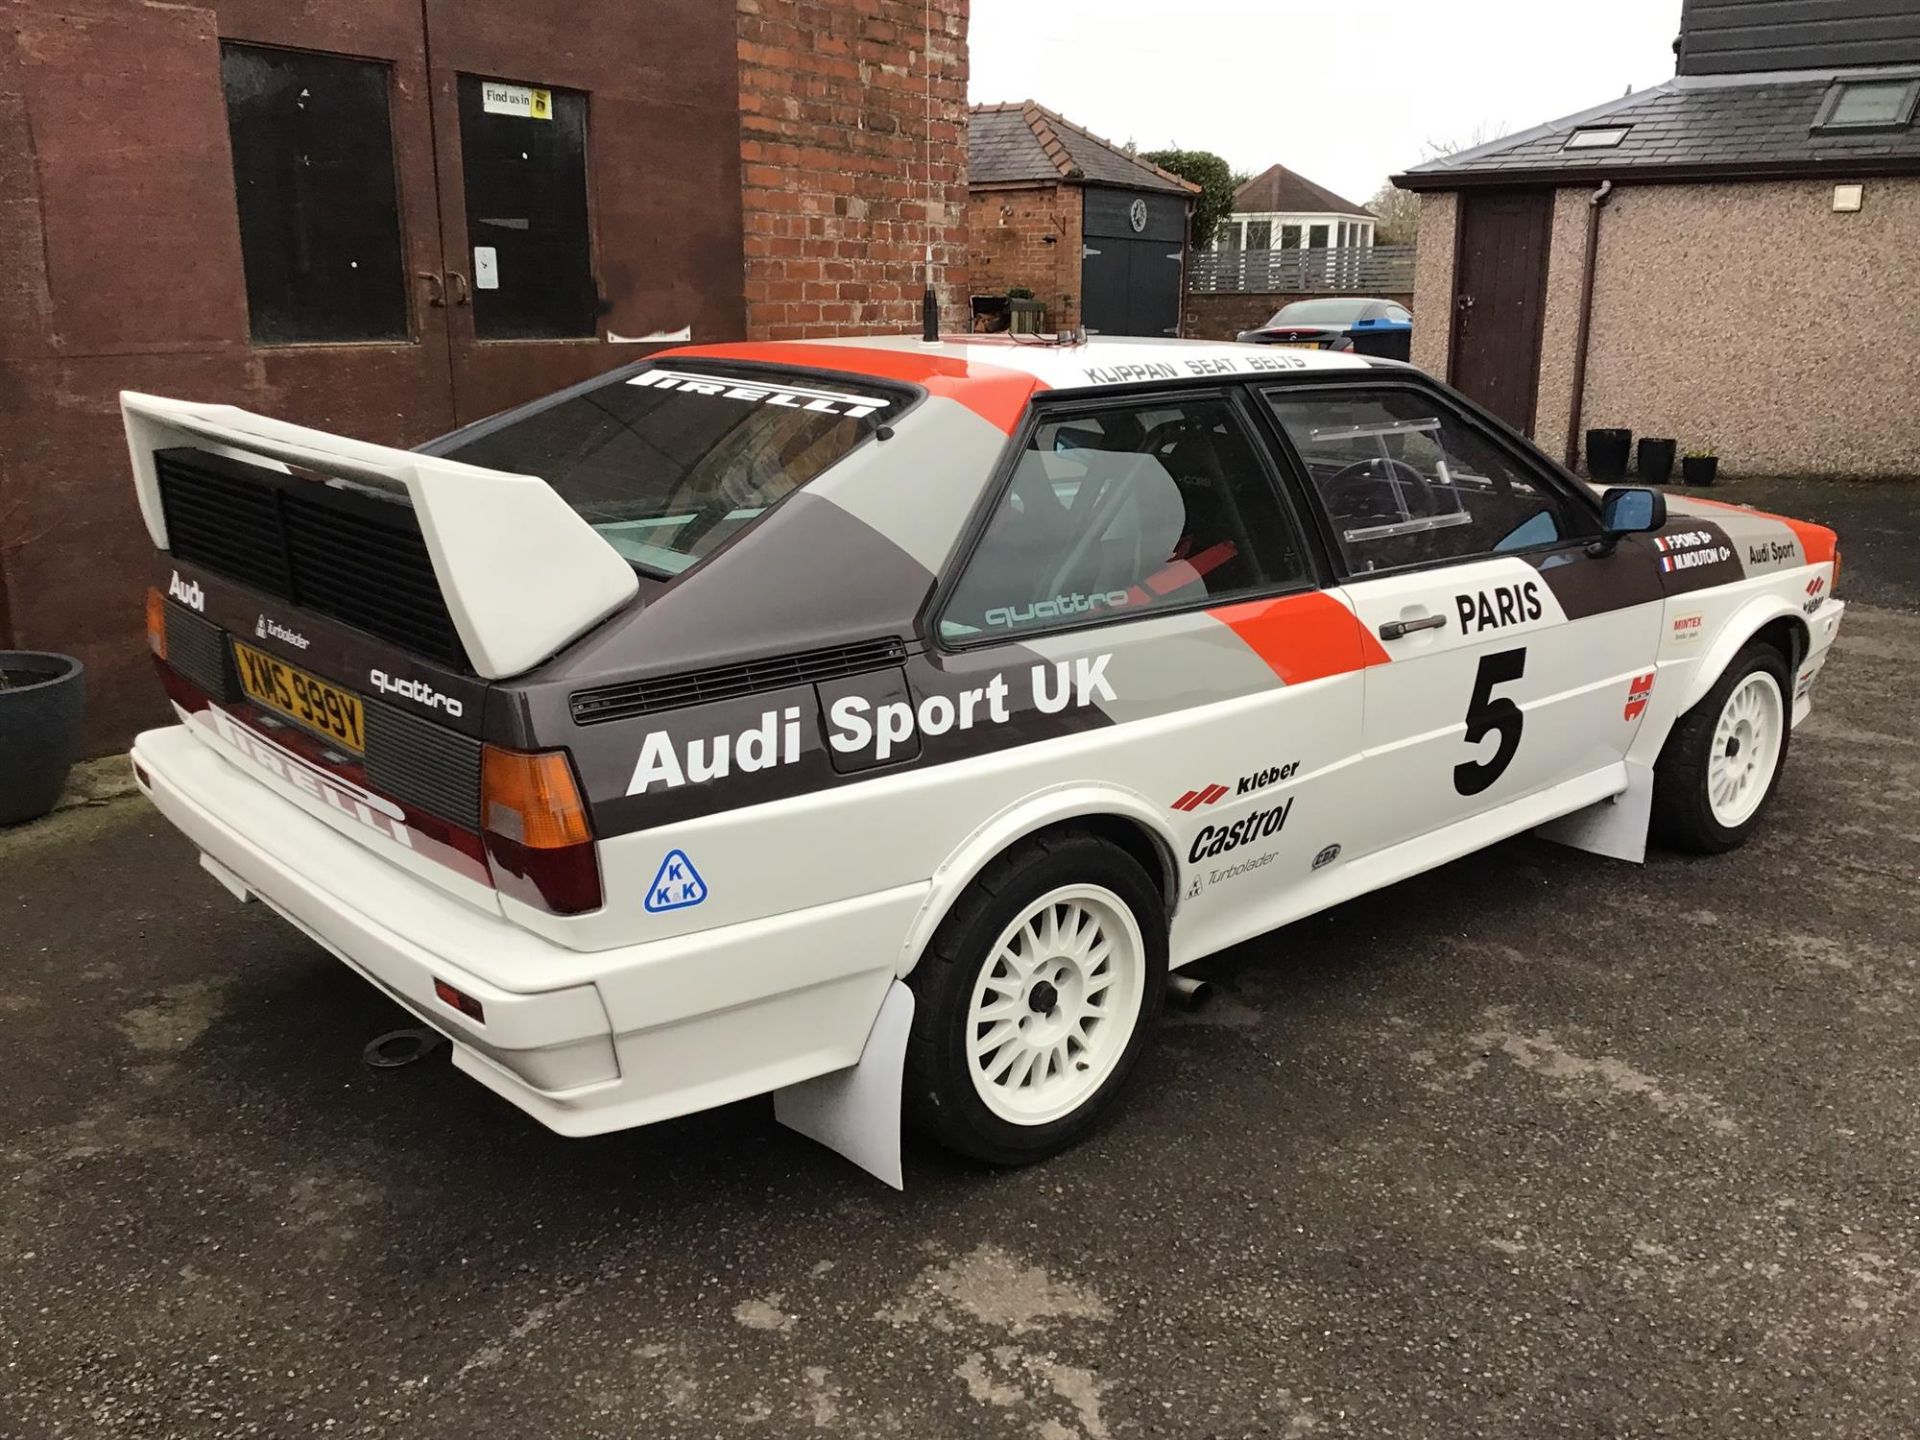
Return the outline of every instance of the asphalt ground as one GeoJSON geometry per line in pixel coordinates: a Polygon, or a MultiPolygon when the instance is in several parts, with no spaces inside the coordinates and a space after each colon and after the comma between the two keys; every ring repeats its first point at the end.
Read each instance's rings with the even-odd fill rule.
{"type": "Polygon", "coordinates": [[[954,1436],[1907,1436],[1920,1429],[1920,835],[1918,489],[1727,489],[1848,526],[1847,625],[1764,832],[1736,855],[1623,866],[1522,838],[1215,958],[1213,1004],[1167,1023],[1116,1121],[1085,1146],[1040,1168],[996,1174],[915,1146],[900,1196],[775,1124],[766,1101],[590,1142],[557,1139],[439,1061],[376,1074],[359,1052],[404,1015],[260,907],[239,907],[195,868],[190,848],[136,801],[80,810],[0,839],[0,1436],[954,1436]]]}

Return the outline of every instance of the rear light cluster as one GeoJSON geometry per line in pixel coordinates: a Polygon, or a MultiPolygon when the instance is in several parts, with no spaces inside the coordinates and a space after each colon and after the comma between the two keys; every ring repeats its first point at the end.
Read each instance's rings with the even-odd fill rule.
{"type": "Polygon", "coordinates": [[[166,661],[167,650],[165,598],[156,587],[148,587],[145,610],[147,635],[150,650],[159,660],[166,661]]]}
{"type": "Polygon", "coordinates": [[[599,908],[602,903],[601,879],[588,813],[567,754],[561,751],[524,752],[488,745],[482,749],[480,825],[490,868],[500,891],[558,914],[575,914],[599,908]]]}

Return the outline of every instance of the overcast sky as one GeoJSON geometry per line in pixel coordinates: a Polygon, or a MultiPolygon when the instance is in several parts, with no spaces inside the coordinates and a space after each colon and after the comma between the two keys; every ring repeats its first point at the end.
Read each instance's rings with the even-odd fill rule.
{"type": "Polygon", "coordinates": [[[1149,148],[1211,149],[1250,174],[1278,162],[1362,203],[1390,173],[1422,160],[1427,142],[1463,141],[1522,129],[1670,78],[1681,0],[1623,0],[1577,5],[1558,0],[1059,0],[972,0],[970,97],[976,103],[1033,99],[1100,136],[1149,148]]]}

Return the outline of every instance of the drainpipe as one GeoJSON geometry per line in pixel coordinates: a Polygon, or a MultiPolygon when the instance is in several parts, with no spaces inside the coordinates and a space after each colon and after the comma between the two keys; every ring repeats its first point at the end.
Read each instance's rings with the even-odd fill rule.
{"type": "Polygon", "coordinates": [[[1601,212],[1610,199],[1614,186],[1611,180],[1602,182],[1590,197],[1581,295],[1577,329],[1571,403],[1565,447],[1565,463],[1568,470],[1576,469],[1579,456],[1584,389],[1586,377],[1601,212]]]}

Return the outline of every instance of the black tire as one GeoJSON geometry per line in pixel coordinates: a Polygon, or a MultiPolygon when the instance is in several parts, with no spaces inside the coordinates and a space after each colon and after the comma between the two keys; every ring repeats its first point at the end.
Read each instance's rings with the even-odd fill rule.
{"type": "Polygon", "coordinates": [[[1656,765],[1651,822],[1653,838],[1669,849],[1698,854],[1719,854],[1735,849],[1747,840],[1769,808],[1790,752],[1793,695],[1791,666],[1777,648],[1763,641],[1753,641],[1739,652],[1709,692],[1674,725],[1656,765]],[[1758,807],[1738,826],[1726,826],[1714,815],[1709,794],[1709,773],[1718,721],[1730,695],[1746,678],[1757,671],[1767,672],[1779,688],[1783,714],[1778,757],[1758,807]]]}
{"type": "Polygon", "coordinates": [[[904,1076],[904,1114],[909,1124],[952,1151],[996,1165],[1019,1166],[1045,1159],[1077,1143],[1094,1129],[1125,1086],[1158,1019],[1166,985],[1167,911],[1158,887],[1126,851],[1082,828],[1067,827],[1028,838],[998,857],[972,883],[940,925],[928,949],[906,980],[917,997],[904,1076]],[[1041,898],[1064,885],[1097,884],[1126,903],[1144,941],[1143,989],[1132,1032],[1108,1077],[1069,1113],[1044,1123],[1016,1123],[994,1113],[976,1091],[969,1069],[967,1023],[974,988],[1002,933],[1041,898]]]}

